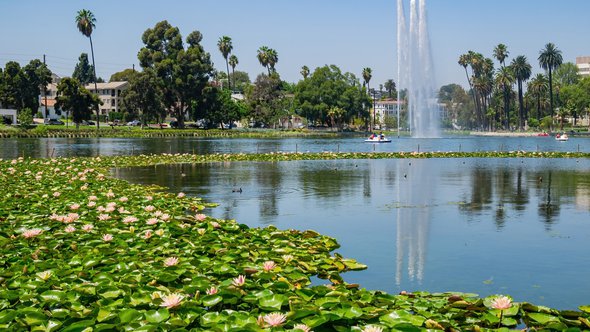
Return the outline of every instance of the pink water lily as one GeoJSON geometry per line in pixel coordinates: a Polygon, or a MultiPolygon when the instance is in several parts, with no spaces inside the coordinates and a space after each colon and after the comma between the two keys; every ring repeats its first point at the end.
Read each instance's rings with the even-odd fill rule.
{"type": "Polygon", "coordinates": [[[75,232],[76,228],[73,226],[70,225],[65,228],[65,232],[70,233],[75,232]]]}
{"type": "Polygon", "coordinates": [[[196,220],[201,221],[205,220],[207,216],[204,214],[196,214],[195,217],[196,220]]]}
{"type": "Polygon", "coordinates": [[[305,324],[295,324],[293,328],[301,330],[305,332],[311,332],[311,328],[305,324]]]}
{"type": "Polygon", "coordinates": [[[75,203],[73,204],[72,204],[68,207],[72,210],[78,210],[80,208],[80,204],[75,203]]]}
{"type": "Polygon", "coordinates": [[[155,207],[153,205],[149,205],[145,207],[144,206],[144,210],[147,212],[151,212],[155,210],[155,207]]]}
{"type": "Polygon", "coordinates": [[[110,215],[106,214],[99,214],[98,219],[101,221],[106,221],[111,219],[110,215]]]}
{"type": "Polygon", "coordinates": [[[273,270],[277,266],[274,261],[267,261],[263,263],[263,267],[264,271],[268,272],[273,270]]]}
{"type": "Polygon", "coordinates": [[[232,284],[237,287],[240,287],[244,285],[246,280],[246,277],[243,275],[239,275],[239,276],[235,278],[232,280],[232,284]]]}
{"type": "Polygon", "coordinates": [[[147,239],[151,238],[152,236],[152,232],[151,230],[147,230],[144,235],[144,238],[147,239]]]}
{"type": "Polygon", "coordinates": [[[128,216],[123,219],[123,223],[132,223],[138,221],[138,218],[137,218],[133,216],[128,216]]]}
{"type": "Polygon", "coordinates": [[[179,260],[177,257],[169,257],[164,260],[164,265],[167,267],[174,266],[178,264],[179,260]]]}
{"type": "Polygon", "coordinates": [[[383,330],[383,328],[377,326],[369,325],[368,326],[364,326],[366,327],[361,330],[364,332],[382,332],[383,330]]]}
{"type": "Polygon", "coordinates": [[[218,289],[215,287],[214,286],[210,287],[210,288],[206,290],[206,294],[209,295],[213,295],[218,293],[218,289]]]}
{"type": "Polygon", "coordinates": [[[509,309],[512,305],[512,303],[511,299],[505,296],[499,296],[492,300],[491,304],[492,308],[496,309],[501,310],[509,309]]]}
{"type": "Polygon", "coordinates": [[[112,241],[113,240],[113,236],[110,234],[104,234],[102,237],[103,241],[108,242],[112,241]]]}
{"type": "Polygon", "coordinates": [[[29,230],[24,230],[22,234],[24,238],[30,238],[35,237],[41,234],[42,232],[42,230],[40,229],[27,229],[29,230]]]}
{"type": "Polygon", "coordinates": [[[94,226],[91,224],[85,224],[82,228],[82,230],[86,231],[84,232],[89,232],[93,230],[94,226]]]}
{"type": "Polygon", "coordinates": [[[128,200],[128,198],[126,197],[120,197],[119,200],[121,202],[127,202],[128,200]]]}
{"type": "Polygon", "coordinates": [[[165,307],[169,309],[179,306],[184,297],[181,295],[177,293],[172,293],[172,294],[160,296],[163,302],[159,306],[165,307]]]}
{"type": "Polygon", "coordinates": [[[286,320],[286,315],[282,313],[271,313],[264,316],[263,315],[263,319],[270,327],[274,327],[282,325],[286,320]]]}
{"type": "Polygon", "coordinates": [[[187,195],[185,193],[181,192],[179,193],[178,193],[177,197],[179,198],[183,198],[187,195]]]}
{"type": "Polygon", "coordinates": [[[153,225],[158,223],[160,221],[156,218],[151,218],[149,219],[145,222],[149,225],[153,225]]]}
{"type": "Polygon", "coordinates": [[[92,208],[96,206],[98,204],[94,201],[90,201],[87,205],[87,207],[92,208]]]}

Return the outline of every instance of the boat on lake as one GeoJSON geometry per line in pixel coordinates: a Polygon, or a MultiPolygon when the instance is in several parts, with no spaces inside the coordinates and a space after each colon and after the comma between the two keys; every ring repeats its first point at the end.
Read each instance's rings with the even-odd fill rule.
{"type": "Polygon", "coordinates": [[[567,134],[563,133],[565,134],[557,134],[555,137],[556,140],[559,141],[568,141],[569,138],[567,134]]]}
{"type": "Polygon", "coordinates": [[[370,137],[365,140],[365,142],[370,143],[390,143],[393,141],[389,138],[388,138],[382,134],[372,134],[370,137]]]}

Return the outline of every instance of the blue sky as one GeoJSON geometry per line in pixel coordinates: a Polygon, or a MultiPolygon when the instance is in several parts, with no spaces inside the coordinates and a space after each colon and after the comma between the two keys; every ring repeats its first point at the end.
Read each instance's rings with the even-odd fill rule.
{"type": "MultiPolygon", "coordinates": [[[[78,32],[74,20],[77,10],[90,9],[97,19],[97,26],[93,34],[98,75],[106,79],[113,73],[138,64],[137,53],[142,46],[141,34],[163,19],[178,27],[184,37],[194,30],[199,30],[204,35],[203,46],[211,55],[217,69],[224,70],[225,63],[216,46],[217,40],[225,34],[233,39],[234,51],[240,63],[236,69],[248,72],[252,81],[263,70],[256,58],[256,51],[261,45],[276,49],[279,56],[277,69],[283,79],[292,82],[300,80],[300,68],[305,64],[312,69],[327,64],[333,64],[359,77],[363,67],[370,67],[373,71],[372,87],[390,78],[397,80],[396,61],[396,0],[173,0],[163,1],[141,0],[54,0],[47,2],[32,0],[0,0],[0,66],[11,60],[25,64],[33,58],[41,58],[45,53],[51,70],[63,76],[71,75],[80,52],[90,52],[88,40],[78,32]]],[[[553,42],[562,52],[565,61],[575,62],[575,56],[590,55],[590,0],[487,0],[426,0],[437,87],[451,82],[466,85],[464,70],[457,63],[458,56],[471,49],[491,58],[493,48],[499,43],[506,44],[510,53],[509,60],[519,55],[526,55],[535,73],[540,71],[537,59],[539,52],[547,42],[553,42]]],[[[409,0],[405,0],[405,6],[409,9],[409,0]]]]}

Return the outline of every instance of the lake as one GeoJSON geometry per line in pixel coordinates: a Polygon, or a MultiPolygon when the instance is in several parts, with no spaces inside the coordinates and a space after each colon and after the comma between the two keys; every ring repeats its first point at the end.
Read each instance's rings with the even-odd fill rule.
{"type": "MultiPolygon", "coordinates": [[[[336,252],[369,265],[366,271],[344,273],[345,280],[369,289],[391,292],[424,290],[430,292],[449,291],[473,292],[480,295],[509,294],[517,301],[525,301],[562,309],[575,309],[590,302],[590,159],[466,159],[347,160],[335,161],[247,162],[169,165],[113,170],[113,175],[137,183],[162,185],[174,192],[184,192],[220,205],[205,212],[218,218],[235,219],[252,227],[262,227],[272,224],[282,229],[312,229],[337,239],[342,246],[336,252]]],[[[544,151],[574,146],[576,138],[564,144],[541,138],[495,139],[466,139],[417,140],[405,139],[406,145],[378,145],[375,149],[411,151],[413,146],[444,151],[460,145],[463,151],[511,149],[535,150],[538,143],[544,151]]],[[[216,152],[233,152],[239,148],[251,153],[256,149],[294,150],[303,140],[237,140],[198,141],[216,152]]],[[[340,149],[373,149],[371,145],[336,140],[329,144],[305,140],[305,149],[312,151],[340,145],[340,149]]],[[[174,149],[188,149],[190,140],[174,141],[174,149]]]]}
{"type": "Polygon", "coordinates": [[[511,151],[515,150],[536,151],[549,151],[590,152],[590,138],[573,137],[567,142],[559,142],[550,137],[493,137],[454,136],[445,138],[429,139],[419,139],[406,137],[394,138],[392,143],[382,144],[364,143],[363,137],[345,138],[299,138],[267,139],[170,137],[154,138],[34,138],[30,139],[14,138],[0,138],[0,158],[16,158],[21,156],[38,157],[103,156],[141,154],[182,153],[208,154],[215,153],[261,153],[282,151],[287,152],[321,152],[326,151],[339,152],[349,152],[436,151],[458,151],[463,152],[486,151],[511,151]]]}

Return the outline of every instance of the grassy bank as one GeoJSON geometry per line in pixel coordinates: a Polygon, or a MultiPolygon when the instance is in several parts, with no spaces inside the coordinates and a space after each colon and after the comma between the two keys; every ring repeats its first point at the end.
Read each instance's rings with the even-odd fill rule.
{"type": "Polygon", "coordinates": [[[337,253],[338,241],[312,231],[298,230],[280,230],[274,227],[251,228],[231,220],[215,219],[201,212],[209,204],[196,197],[188,197],[181,193],[166,193],[157,187],[134,185],[108,176],[110,167],[149,165],[185,162],[246,161],[278,161],[323,159],[500,157],[511,158],[589,158],[588,154],[560,153],[491,152],[487,153],[321,153],[313,154],[291,153],[216,155],[199,156],[187,154],[115,157],[0,160],[0,251],[0,327],[4,330],[83,331],[128,330],[151,331],[171,330],[184,331],[370,331],[479,330],[529,327],[536,330],[590,330],[590,307],[581,306],[579,311],[562,311],[496,296],[481,298],[474,294],[454,293],[416,293],[388,294],[345,283],[340,275],[348,271],[365,269],[364,265],[337,253]],[[313,276],[325,279],[325,286],[312,286],[310,280],[313,276]]]}

